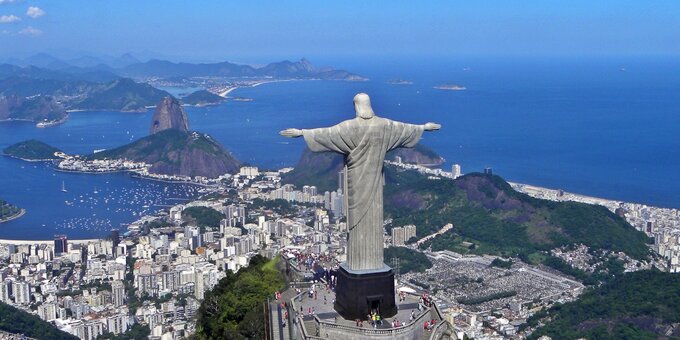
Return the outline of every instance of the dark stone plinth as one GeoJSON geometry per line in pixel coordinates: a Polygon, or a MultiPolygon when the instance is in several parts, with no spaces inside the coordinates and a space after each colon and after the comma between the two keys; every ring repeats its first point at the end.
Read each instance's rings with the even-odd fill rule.
{"type": "Polygon", "coordinates": [[[348,320],[365,319],[372,309],[378,309],[382,318],[388,318],[397,314],[397,308],[395,300],[394,272],[390,267],[386,266],[380,269],[368,271],[353,271],[346,268],[346,264],[343,263],[338,271],[336,293],[335,310],[344,318],[348,320]]]}

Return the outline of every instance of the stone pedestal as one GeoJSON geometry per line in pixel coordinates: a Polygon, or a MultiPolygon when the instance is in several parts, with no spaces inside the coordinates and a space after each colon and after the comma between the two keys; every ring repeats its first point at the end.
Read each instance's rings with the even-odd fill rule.
{"type": "Polygon", "coordinates": [[[365,320],[370,311],[377,309],[383,318],[388,318],[397,314],[397,308],[395,300],[394,271],[386,265],[383,268],[375,270],[369,270],[353,271],[347,268],[345,262],[339,267],[337,280],[335,310],[344,318],[348,320],[360,319],[365,320]]]}

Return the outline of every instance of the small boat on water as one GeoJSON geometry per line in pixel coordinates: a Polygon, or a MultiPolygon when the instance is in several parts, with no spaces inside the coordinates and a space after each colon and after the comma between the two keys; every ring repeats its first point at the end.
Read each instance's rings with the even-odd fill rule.
{"type": "Polygon", "coordinates": [[[67,190],[65,186],[65,182],[63,180],[62,182],[62,186],[61,191],[63,192],[67,192],[67,190]]]}

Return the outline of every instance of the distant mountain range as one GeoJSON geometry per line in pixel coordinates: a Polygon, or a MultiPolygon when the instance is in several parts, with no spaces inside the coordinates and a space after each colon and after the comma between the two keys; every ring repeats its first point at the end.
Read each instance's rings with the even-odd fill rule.
{"type": "Polygon", "coordinates": [[[337,70],[330,68],[317,68],[304,58],[297,62],[285,61],[270,64],[258,68],[247,65],[241,65],[228,62],[195,64],[189,63],[177,63],[161,60],[153,60],[143,63],[132,64],[120,69],[119,74],[131,77],[198,77],[207,76],[230,77],[267,77],[285,79],[318,79],[341,80],[360,81],[366,78],[341,70],[337,70]]]}
{"type": "Polygon", "coordinates": [[[139,83],[127,78],[120,78],[110,83],[92,88],[83,100],[72,104],[71,108],[83,110],[108,110],[131,111],[145,111],[147,106],[153,106],[163,98],[170,95],[165,91],[160,90],[150,85],[143,83],[139,83]]]}
{"type": "MultiPolygon", "coordinates": [[[[72,68],[56,71],[33,66],[21,67],[6,64],[0,66],[0,102],[29,102],[35,97],[52,98],[61,106],[64,114],[66,110],[97,110],[138,111],[145,110],[145,107],[154,105],[162,98],[170,94],[144,83],[139,83],[127,78],[122,78],[108,71],[95,69],[77,68],[72,68]]],[[[7,119],[22,119],[35,121],[50,120],[57,120],[43,115],[36,115],[34,111],[19,110],[20,106],[7,107],[7,112],[3,115],[0,103],[0,120],[7,119]]]]}
{"type": "MultiPolygon", "coordinates": [[[[214,63],[177,63],[161,60],[151,60],[143,62],[128,54],[115,58],[103,58],[87,57],[65,60],[58,59],[48,54],[39,54],[22,60],[16,59],[5,60],[12,63],[0,64],[0,121],[14,119],[38,122],[57,122],[65,118],[67,110],[81,110],[142,111],[170,94],[148,84],[130,79],[166,79],[172,82],[178,82],[197,77],[251,78],[274,79],[319,79],[357,81],[366,79],[348,71],[329,68],[317,68],[304,58],[296,62],[284,61],[257,67],[226,62],[214,63]],[[37,104],[26,110],[25,105],[35,103],[29,98],[40,96],[37,104]]],[[[184,98],[189,105],[203,105],[216,104],[224,100],[207,91],[199,91],[184,98]]]]}
{"type": "Polygon", "coordinates": [[[87,73],[97,71],[115,75],[115,77],[131,77],[135,78],[152,77],[170,78],[177,77],[183,77],[187,78],[208,76],[217,77],[252,77],[296,79],[321,79],[358,81],[366,79],[362,76],[343,70],[338,70],[328,67],[316,67],[308,60],[304,58],[296,62],[288,61],[274,62],[261,67],[226,62],[202,63],[173,62],[165,60],[153,59],[143,62],[128,53],[117,57],[99,57],[85,56],[64,60],[45,53],[40,53],[24,59],[6,59],[0,62],[0,78],[4,73],[2,69],[11,66],[18,68],[36,68],[72,74],[87,73]]]}
{"type": "Polygon", "coordinates": [[[12,64],[22,66],[34,66],[51,69],[60,69],[72,67],[81,67],[86,68],[102,66],[105,67],[118,68],[141,62],[141,61],[129,53],[124,54],[116,57],[112,56],[103,56],[97,57],[88,55],[72,58],[64,59],[58,58],[46,53],[40,53],[23,59],[13,58],[2,60],[0,63],[12,64]]]}

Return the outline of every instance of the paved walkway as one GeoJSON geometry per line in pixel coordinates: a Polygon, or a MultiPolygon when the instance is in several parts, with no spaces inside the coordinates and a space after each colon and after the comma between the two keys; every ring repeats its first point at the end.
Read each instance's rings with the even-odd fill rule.
{"type": "MultiPolygon", "coordinates": [[[[316,297],[310,297],[307,290],[300,300],[295,301],[298,313],[302,313],[305,321],[311,321],[315,315],[324,322],[332,322],[338,324],[349,326],[356,326],[356,320],[345,320],[333,309],[333,305],[335,298],[335,292],[327,289],[324,285],[317,284],[316,297]]],[[[423,312],[418,309],[419,304],[417,296],[407,295],[405,301],[399,303],[399,297],[397,296],[398,313],[393,317],[384,320],[382,325],[377,325],[376,328],[381,329],[392,328],[391,321],[398,320],[404,325],[410,322],[411,313],[414,312],[416,318],[423,312]]],[[[363,327],[372,327],[370,323],[364,320],[363,327]]]]}

